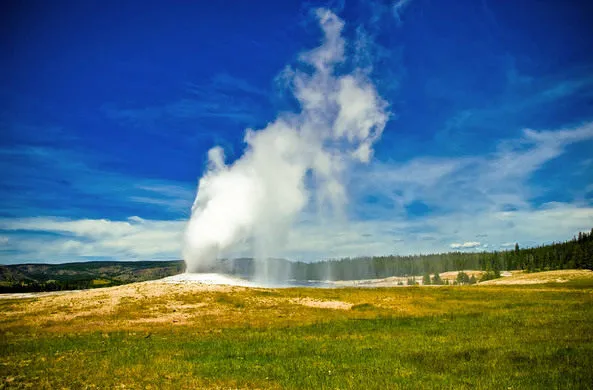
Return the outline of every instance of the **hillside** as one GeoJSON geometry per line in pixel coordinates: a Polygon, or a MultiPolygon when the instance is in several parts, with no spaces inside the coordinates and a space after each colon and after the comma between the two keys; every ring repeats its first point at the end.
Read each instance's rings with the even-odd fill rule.
{"type": "Polygon", "coordinates": [[[0,266],[0,292],[54,291],[92,288],[113,286],[136,282],[158,279],[183,272],[185,266],[183,260],[175,261],[106,262],[102,261],[59,264],[29,264],[0,266]]]}

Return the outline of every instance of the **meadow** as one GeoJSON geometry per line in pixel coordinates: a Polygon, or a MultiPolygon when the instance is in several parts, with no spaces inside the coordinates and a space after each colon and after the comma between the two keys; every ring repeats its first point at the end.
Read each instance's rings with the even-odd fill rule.
{"type": "Polygon", "coordinates": [[[593,278],[590,273],[559,283],[550,280],[537,284],[419,287],[318,289],[312,288],[269,289],[146,282],[101,289],[0,300],[0,388],[70,389],[95,388],[160,389],[165,388],[293,388],[297,389],[338,388],[513,388],[593,388],[593,278]]]}

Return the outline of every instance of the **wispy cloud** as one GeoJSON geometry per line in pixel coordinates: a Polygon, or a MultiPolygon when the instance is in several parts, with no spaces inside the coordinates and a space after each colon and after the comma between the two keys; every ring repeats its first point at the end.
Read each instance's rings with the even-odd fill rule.
{"type": "Polygon", "coordinates": [[[448,212],[464,210],[469,212],[487,210],[500,211],[510,207],[520,209],[530,208],[531,200],[537,195],[537,189],[527,184],[527,180],[547,163],[563,154],[570,144],[593,140],[593,121],[577,127],[555,131],[543,131],[525,130],[520,138],[500,141],[495,152],[485,155],[470,156],[454,158],[437,158],[421,157],[402,163],[385,163],[372,165],[370,172],[359,172],[354,181],[357,185],[353,188],[362,196],[369,193],[378,194],[392,201],[392,206],[404,207],[416,201],[420,201],[448,212]]]}
{"type": "Polygon", "coordinates": [[[229,98],[224,99],[220,98],[216,101],[207,101],[191,98],[185,98],[173,102],[158,106],[138,107],[127,108],[108,106],[104,109],[108,117],[121,122],[126,125],[131,125],[149,130],[154,127],[160,124],[183,121],[201,119],[225,119],[233,122],[242,123],[253,123],[258,119],[254,112],[253,107],[243,102],[236,102],[229,98]]]}
{"type": "Polygon", "coordinates": [[[269,103],[269,92],[265,89],[256,86],[243,79],[232,76],[226,73],[216,74],[208,83],[199,84],[195,83],[187,83],[183,96],[175,100],[158,105],[123,107],[119,105],[109,104],[104,106],[104,111],[108,117],[124,124],[143,128],[144,130],[157,129],[162,132],[162,126],[173,123],[194,122],[201,119],[216,120],[223,120],[244,125],[253,125],[262,121],[262,107],[269,103]]]}
{"type": "MultiPolygon", "coordinates": [[[[516,126],[523,127],[527,123],[532,123],[546,110],[556,110],[570,99],[582,100],[591,98],[593,89],[593,80],[590,67],[582,69],[578,68],[564,74],[539,79],[535,79],[520,73],[512,62],[506,69],[507,77],[507,84],[505,92],[493,100],[491,97],[485,104],[476,106],[469,104],[465,107],[461,107],[446,120],[443,128],[434,135],[435,140],[445,144],[449,143],[461,145],[466,145],[468,139],[474,141],[472,137],[474,133],[491,140],[489,133],[507,135],[516,126]],[[505,123],[505,127],[501,128],[500,123],[505,123]]],[[[575,112],[571,112],[572,121],[590,120],[590,117],[574,117],[575,112]]],[[[468,95],[468,102],[472,101],[471,95],[468,95]]],[[[442,91],[444,95],[452,92],[442,91]]]]}
{"type": "Polygon", "coordinates": [[[207,95],[212,92],[213,88],[215,91],[233,94],[241,93],[244,95],[254,95],[259,96],[265,99],[269,99],[270,91],[267,90],[254,85],[244,79],[233,76],[227,73],[217,73],[212,79],[211,83],[208,85],[201,85],[193,83],[188,83],[188,90],[199,96],[207,95]]]}
{"type": "Polygon", "coordinates": [[[399,0],[395,1],[392,7],[392,13],[398,24],[402,23],[401,17],[404,10],[412,1],[413,0],[399,0]]]}
{"type": "Polygon", "coordinates": [[[195,184],[163,179],[159,179],[128,175],[93,167],[93,156],[79,154],[68,150],[39,147],[17,147],[13,148],[0,148],[0,167],[5,174],[0,180],[0,195],[3,200],[0,212],[5,215],[40,215],[55,214],[62,210],[79,216],[100,215],[106,208],[112,213],[120,210],[128,215],[132,213],[167,214],[173,217],[187,216],[194,198],[195,184]]]}

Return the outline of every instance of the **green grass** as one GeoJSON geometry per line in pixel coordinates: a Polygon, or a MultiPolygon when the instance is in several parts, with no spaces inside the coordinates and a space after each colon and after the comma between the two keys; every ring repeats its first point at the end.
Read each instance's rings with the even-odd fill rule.
{"type": "Polygon", "coordinates": [[[497,389],[588,388],[593,387],[593,284],[580,281],[564,285],[509,287],[443,287],[439,288],[242,290],[170,294],[170,298],[125,299],[111,313],[60,322],[47,317],[47,305],[32,314],[18,312],[39,302],[0,301],[0,312],[17,313],[0,320],[0,388],[114,388],[124,384],[126,388],[378,388],[493,388],[497,389]],[[182,304],[200,304],[188,321],[139,324],[132,321],[146,316],[151,307],[158,307],[157,317],[179,313],[182,304]],[[315,308],[290,303],[295,299],[305,297],[320,300],[342,300],[353,304],[351,311],[315,308]]]}

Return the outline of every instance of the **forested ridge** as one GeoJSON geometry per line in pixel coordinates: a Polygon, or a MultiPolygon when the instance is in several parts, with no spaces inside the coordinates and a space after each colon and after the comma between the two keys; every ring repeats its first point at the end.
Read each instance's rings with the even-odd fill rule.
{"type": "Polygon", "coordinates": [[[0,292],[26,292],[72,290],[113,286],[161,278],[181,273],[186,268],[183,261],[177,260],[175,261],[140,261],[134,262],[102,261],[82,262],[58,264],[24,264],[0,266],[0,292]]]}

